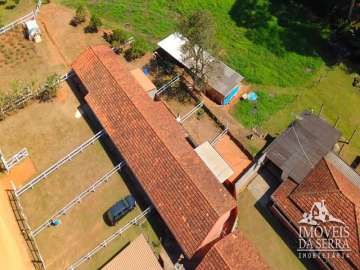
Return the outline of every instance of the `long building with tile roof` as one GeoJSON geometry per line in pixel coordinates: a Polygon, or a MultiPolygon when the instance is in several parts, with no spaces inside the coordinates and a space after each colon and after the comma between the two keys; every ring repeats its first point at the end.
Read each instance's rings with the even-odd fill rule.
{"type": "Polygon", "coordinates": [[[190,258],[200,249],[221,236],[224,225],[227,221],[231,212],[236,206],[236,202],[228,192],[219,182],[195,152],[186,140],[184,131],[164,105],[160,102],[152,101],[124,64],[121,63],[117,55],[108,47],[102,45],[88,48],[73,64],[72,68],[86,90],[85,100],[104,128],[130,169],[137,179],[177,241],[186,256],[190,258]]]}

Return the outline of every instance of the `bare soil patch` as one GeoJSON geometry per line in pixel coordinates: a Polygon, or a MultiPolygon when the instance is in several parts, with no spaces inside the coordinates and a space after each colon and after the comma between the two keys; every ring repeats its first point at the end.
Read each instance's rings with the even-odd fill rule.
{"type": "Polygon", "coordinates": [[[84,28],[87,24],[86,22],[76,27],[69,24],[75,14],[74,10],[63,6],[52,3],[43,6],[39,18],[40,22],[45,26],[46,30],[50,37],[52,42],[64,59],[69,67],[73,61],[88,47],[93,45],[106,44],[105,40],[102,37],[103,33],[101,30],[97,33],[84,33],[84,28]]]}
{"type": "MultiPolygon", "coordinates": [[[[217,124],[203,109],[200,109],[187,119],[182,125],[192,138],[195,143],[199,145],[207,141],[210,141],[216,137],[222,130],[217,124]]],[[[175,85],[173,88],[165,91],[163,95],[163,100],[167,106],[174,115],[174,117],[182,117],[192,110],[197,104],[194,98],[189,95],[186,91],[175,85]]]]}

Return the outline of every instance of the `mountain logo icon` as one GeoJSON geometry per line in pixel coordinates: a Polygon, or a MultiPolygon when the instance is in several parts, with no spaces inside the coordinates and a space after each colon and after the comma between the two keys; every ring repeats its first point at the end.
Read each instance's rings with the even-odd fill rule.
{"type": "Polygon", "coordinates": [[[325,205],[325,201],[323,200],[320,202],[315,202],[312,207],[309,213],[304,212],[303,217],[298,223],[301,224],[306,224],[314,226],[318,225],[321,223],[336,223],[344,225],[346,224],[341,220],[333,216],[326,207],[325,205]]]}

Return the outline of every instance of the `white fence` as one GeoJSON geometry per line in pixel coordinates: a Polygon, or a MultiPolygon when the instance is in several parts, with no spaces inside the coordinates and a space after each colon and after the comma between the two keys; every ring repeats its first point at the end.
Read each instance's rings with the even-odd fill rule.
{"type": "Polygon", "coordinates": [[[221,131],[218,135],[216,135],[214,139],[211,140],[210,144],[213,146],[219,142],[220,140],[221,139],[227,134],[229,130],[227,126],[225,129],[221,131]]]}
{"type": "Polygon", "coordinates": [[[9,24],[4,26],[5,27],[0,28],[0,35],[3,34],[12,29],[18,25],[26,22],[27,21],[34,19],[36,17],[36,13],[35,11],[31,11],[31,12],[24,16],[14,21],[9,24]]]}
{"type": "Polygon", "coordinates": [[[21,150],[13,156],[8,160],[4,164],[6,171],[10,171],[12,167],[13,167],[28,156],[29,155],[27,150],[28,149],[24,148],[21,150]]]}
{"type": "Polygon", "coordinates": [[[69,211],[76,205],[81,202],[82,199],[87,196],[93,192],[100,186],[104,183],[106,183],[113,174],[121,169],[125,164],[125,162],[121,162],[116,166],[99,179],[95,181],[95,183],[90,186],[67,204],[39,226],[31,232],[34,237],[35,237],[42,231],[48,227],[51,226],[52,221],[58,219],[69,211]]]}
{"type": "Polygon", "coordinates": [[[36,3],[35,10],[34,10],[22,17],[0,28],[0,35],[3,34],[12,29],[18,25],[24,23],[29,20],[35,19],[38,14],[40,11],[40,9],[42,2],[43,1],[39,0],[36,3]]]}
{"type": "MultiPolygon", "coordinates": [[[[25,94],[17,99],[11,104],[6,107],[2,108],[0,108],[0,114],[5,114],[10,112],[15,109],[13,108],[18,108],[22,106],[25,103],[32,99],[37,97],[39,94],[40,93],[45,90],[46,86],[43,87],[35,91],[33,91],[30,89],[29,88],[25,89],[25,94]]],[[[70,72],[66,74],[59,78],[58,83],[59,84],[64,81],[65,81],[70,78],[75,74],[73,73],[75,72],[71,71],[70,72]]]]}
{"type": "Polygon", "coordinates": [[[151,206],[144,211],[143,212],[117,231],[102,242],[98,245],[92,250],[87,253],[87,254],[83,256],[77,261],[67,268],[67,270],[74,270],[80,266],[83,263],[90,259],[98,252],[104,248],[111,242],[133,226],[134,225],[136,225],[141,224],[146,216],[150,214],[152,210],[151,206]]]}
{"type": "Polygon", "coordinates": [[[204,104],[205,103],[201,102],[198,104],[192,109],[182,117],[180,116],[176,119],[178,122],[182,124],[185,121],[192,115],[197,111],[203,107],[204,104]]]}
{"type": "Polygon", "coordinates": [[[168,82],[163,85],[163,86],[159,88],[155,94],[156,95],[158,96],[162,94],[162,93],[176,82],[180,80],[180,76],[179,75],[173,78],[168,82]]]}
{"type": "Polygon", "coordinates": [[[15,191],[16,196],[20,196],[25,192],[44,179],[53,172],[55,171],[67,162],[71,160],[77,155],[83,151],[89,146],[95,143],[95,141],[99,139],[106,132],[103,130],[101,130],[92,137],[90,138],[79,146],[64,157],[51,166],[46,170],[36,177],[27,183],[19,189],[15,191]]]}

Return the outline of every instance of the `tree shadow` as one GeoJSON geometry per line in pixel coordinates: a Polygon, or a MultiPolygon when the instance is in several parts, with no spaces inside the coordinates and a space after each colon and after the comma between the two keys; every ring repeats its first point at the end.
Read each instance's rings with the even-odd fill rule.
{"type": "Polygon", "coordinates": [[[324,36],[323,29],[323,25],[320,20],[302,5],[292,1],[280,0],[237,0],[230,10],[229,14],[239,27],[243,27],[247,29],[245,36],[256,44],[261,46],[278,56],[283,56],[287,52],[293,52],[305,56],[320,56],[327,64],[332,65],[336,62],[332,56],[331,48],[324,36]]]}

